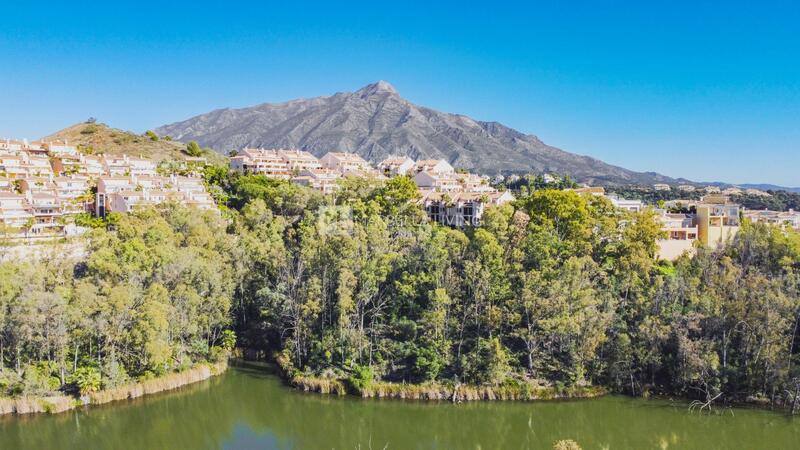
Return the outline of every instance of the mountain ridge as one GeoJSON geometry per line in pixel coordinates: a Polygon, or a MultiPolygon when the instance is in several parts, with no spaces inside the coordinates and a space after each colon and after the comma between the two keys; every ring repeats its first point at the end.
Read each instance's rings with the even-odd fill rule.
{"type": "Polygon", "coordinates": [[[340,92],[327,96],[291,100],[280,103],[265,103],[243,108],[221,108],[181,121],[155,128],[156,132],[185,142],[195,140],[222,153],[247,147],[293,147],[309,151],[318,157],[329,151],[348,151],[357,153],[374,163],[392,154],[407,155],[413,158],[444,158],[456,167],[486,174],[505,173],[550,172],[570,175],[578,181],[594,184],[624,184],[683,183],[689,180],[671,178],[654,172],[636,172],[606,163],[590,156],[574,154],[546,144],[535,135],[523,133],[495,121],[479,121],[465,115],[442,112],[404,100],[392,85],[383,80],[367,85],[353,92],[340,92]]]}

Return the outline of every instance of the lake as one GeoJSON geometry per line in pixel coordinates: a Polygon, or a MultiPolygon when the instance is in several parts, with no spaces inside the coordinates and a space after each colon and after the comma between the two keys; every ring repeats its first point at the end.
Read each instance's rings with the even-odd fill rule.
{"type": "Polygon", "coordinates": [[[179,390],[140,399],[73,411],[58,415],[12,416],[0,417],[0,449],[379,449],[502,449],[551,448],[554,440],[573,439],[585,449],[764,449],[799,448],[800,422],[784,415],[762,410],[737,409],[711,415],[687,412],[687,401],[646,400],[615,396],[584,400],[549,402],[478,402],[463,404],[413,402],[332,397],[303,393],[285,387],[276,376],[255,369],[231,368],[223,375],[179,390]]]}

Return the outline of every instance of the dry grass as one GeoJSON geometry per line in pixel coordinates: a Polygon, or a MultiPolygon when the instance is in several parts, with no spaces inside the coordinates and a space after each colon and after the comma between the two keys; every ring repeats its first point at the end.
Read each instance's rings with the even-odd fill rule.
{"type": "Polygon", "coordinates": [[[4,398],[0,399],[0,415],[9,414],[51,413],[60,413],[71,409],[75,407],[76,402],[74,398],[66,396],[50,396],[48,397],[34,397],[4,398]]]}
{"type": "MultiPolygon", "coordinates": [[[[96,124],[80,123],[59,131],[45,138],[47,140],[66,140],[73,145],[81,145],[84,149],[90,148],[95,152],[101,152],[111,155],[119,155],[126,154],[130,156],[140,156],[157,161],[166,160],[183,160],[187,155],[182,151],[187,147],[185,143],[164,140],[154,141],[147,137],[126,131],[112,128],[104,124],[96,124]]],[[[223,156],[218,154],[207,155],[211,163],[226,163],[227,159],[223,156]]]]}
{"type": "Polygon", "coordinates": [[[461,385],[455,386],[441,383],[407,384],[380,382],[373,382],[370,386],[360,392],[361,396],[367,398],[389,398],[419,400],[444,400],[457,402],[468,401],[522,401],[545,400],[573,398],[590,398],[604,395],[606,390],[599,387],[577,387],[560,390],[554,387],[543,387],[522,383],[494,386],[461,385]]]}

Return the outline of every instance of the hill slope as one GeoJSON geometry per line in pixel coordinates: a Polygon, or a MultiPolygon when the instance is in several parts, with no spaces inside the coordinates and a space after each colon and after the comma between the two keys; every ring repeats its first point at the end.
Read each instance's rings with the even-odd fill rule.
{"type": "Polygon", "coordinates": [[[353,92],[338,93],[332,96],[297,100],[276,104],[265,104],[239,109],[220,109],[179,122],[157,128],[156,132],[185,142],[195,140],[222,153],[245,147],[292,147],[304,149],[318,156],[333,150],[355,152],[375,163],[392,154],[408,155],[414,158],[444,158],[454,166],[486,174],[516,172],[552,172],[571,175],[579,181],[598,184],[650,184],[658,182],[672,183],[677,180],[653,173],[638,173],[607,164],[594,158],[569,153],[545,144],[534,135],[526,135],[496,122],[477,121],[463,115],[444,113],[413,104],[404,99],[386,82],[380,81],[353,92]]]}
{"type": "MultiPolygon", "coordinates": [[[[92,153],[103,153],[111,155],[119,155],[126,154],[132,156],[139,156],[157,161],[168,160],[179,160],[187,157],[183,150],[186,148],[186,144],[180,142],[161,139],[154,141],[147,137],[130,132],[112,128],[104,124],[96,123],[79,123],[47,136],[42,140],[54,141],[52,140],[65,141],[72,145],[80,146],[82,151],[92,153]]],[[[226,163],[226,157],[212,152],[204,155],[210,162],[219,163],[226,163]]]]}

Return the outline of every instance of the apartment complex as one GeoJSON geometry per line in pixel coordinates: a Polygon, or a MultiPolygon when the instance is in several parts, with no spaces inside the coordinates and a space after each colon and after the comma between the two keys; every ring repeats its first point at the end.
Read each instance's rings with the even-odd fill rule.
{"type": "Polygon", "coordinates": [[[165,202],[172,201],[202,209],[212,209],[214,205],[213,199],[206,191],[202,179],[193,177],[187,177],[172,175],[168,177],[156,176],[114,176],[110,175],[98,178],[95,206],[95,214],[99,217],[104,217],[110,213],[126,213],[142,207],[160,204],[165,202]]]}
{"type": "Polygon", "coordinates": [[[792,210],[786,211],[756,210],[750,210],[743,213],[743,217],[752,222],[753,223],[759,223],[786,228],[791,228],[796,230],[800,230],[800,212],[792,210]]]}
{"type": "Polygon", "coordinates": [[[380,175],[369,163],[360,156],[354,153],[344,152],[329,152],[320,158],[320,162],[324,168],[338,172],[344,176],[369,176],[376,177],[380,175]]]}
{"type": "Polygon", "coordinates": [[[693,253],[695,240],[706,247],[716,248],[735,237],[739,230],[741,223],[740,216],[743,210],[739,205],[731,202],[728,196],[717,194],[703,196],[702,200],[694,204],[696,213],[690,214],[671,214],[663,210],[661,211],[661,217],[667,235],[665,239],[659,241],[659,258],[667,260],[673,260],[685,252],[693,253]]]}
{"type": "Polygon", "coordinates": [[[412,159],[406,156],[392,156],[382,161],[378,166],[378,168],[385,176],[409,175],[416,171],[416,162],[412,159]]]}
{"type": "Polygon", "coordinates": [[[258,174],[278,179],[289,180],[295,183],[306,186],[327,194],[334,192],[338,187],[338,182],[342,177],[357,176],[380,178],[384,176],[372,167],[367,161],[354,153],[342,152],[330,152],[318,159],[310,153],[302,150],[268,149],[251,149],[247,148],[238,152],[236,156],[231,158],[230,165],[231,169],[240,173],[258,174]]]}
{"type": "Polygon", "coordinates": [[[300,172],[300,174],[292,179],[295,183],[314,189],[323,193],[324,194],[330,194],[336,191],[338,187],[338,182],[342,176],[340,172],[330,169],[325,169],[319,168],[317,169],[307,169],[300,172]]]}
{"type": "Polygon", "coordinates": [[[243,173],[258,174],[281,179],[289,179],[305,169],[320,169],[322,166],[319,160],[310,153],[300,150],[270,149],[257,149],[245,148],[238,152],[236,156],[231,158],[230,165],[231,169],[243,173]]]}
{"type": "Polygon", "coordinates": [[[132,211],[137,205],[156,204],[171,200],[203,208],[210,208],[214,205],[200,178],[174,177],[157,177],[156,163],[147,159],[128,156],[85,155],[65,142],[35,142],[3,140],[0,144],[0,222],[4,235],[47,235],[67,231],[67,218],[83,212],[102,213],[132,211]],[[91,188],[98,185],[98,195],[92,198],[91,188]]]}
{"type": "Polygon", "coordinates": [[[420,202],[423,206],[430,220],[445,225],[459,227],[470,226],[474,227],[480,226],[482,217],[487,206],[498,206],[513,201],[514,197],[509,191],[479,192],[446,192],[431,190],[422,190],[420,202]]]}

